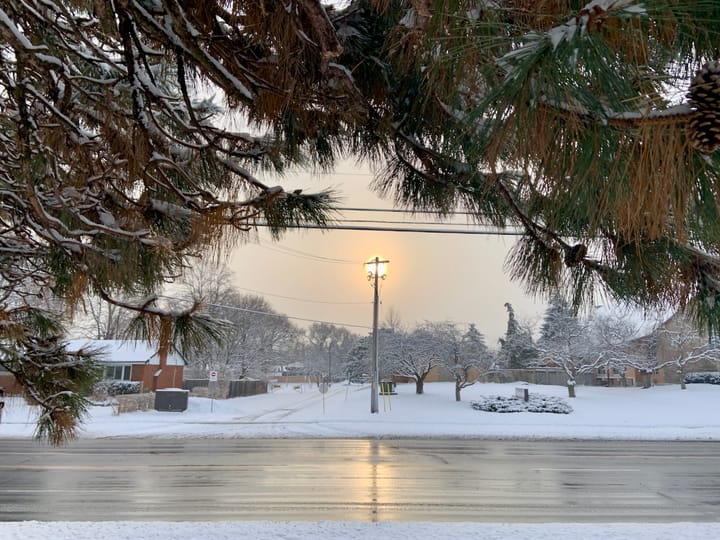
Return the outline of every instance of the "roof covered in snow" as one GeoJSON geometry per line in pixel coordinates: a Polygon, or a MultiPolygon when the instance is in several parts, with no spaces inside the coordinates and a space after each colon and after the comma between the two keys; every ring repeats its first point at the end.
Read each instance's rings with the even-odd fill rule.
{"type": "MultiPolygon", "coordinates": [[[[76,339],[68,341],[68,350],[75,351],[82,349],[91,349],[99,352],[98,362],[105,364],[142,364],[159,365],[159,358],[157,352],[157,346],[147,341],[139,340],[103,340],[76,339]]],[[[185,364],[181,356],[175,352],[168,353],[167,364],[180,366],[185,364]]]]}

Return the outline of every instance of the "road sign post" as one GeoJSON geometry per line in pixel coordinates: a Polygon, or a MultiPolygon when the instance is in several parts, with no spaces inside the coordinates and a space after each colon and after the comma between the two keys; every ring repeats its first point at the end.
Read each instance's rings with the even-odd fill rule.
{"type": "Polygon", "coordinates": [[[208,387],[209,394],[211,398],[211,412],[213,412],[214,406],[214,401],[217,384],[218,378],[218,371],[213,370],[209,372],[208,387]]]}

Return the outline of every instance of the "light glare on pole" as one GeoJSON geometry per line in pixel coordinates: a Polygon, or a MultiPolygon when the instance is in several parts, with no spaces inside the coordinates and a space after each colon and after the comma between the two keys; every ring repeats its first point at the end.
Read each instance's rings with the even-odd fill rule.
{"type": "Polygon", "coordinates": [[[379,337],[378,332],[379,298],[379,292],[378,281],[385,278],[388,261],[376,256],[365,264],[367,271],[367,279],[372,282],[373,290],[373,322],[372,345],[372,355],[371,404],[371,413],[379,413],[379,398],[378,394],[379,388],[379,375],[378,352],[379,337]]]}
{"type": "Polygon", "coordinates": [[[372,279],[377,272],[379,279],[384,279],[387,275],[387,266],[389,261],[385,260],[381,260],[380,257],[376,257],[365,263],[367,271],[368,279],[372,279]]]}

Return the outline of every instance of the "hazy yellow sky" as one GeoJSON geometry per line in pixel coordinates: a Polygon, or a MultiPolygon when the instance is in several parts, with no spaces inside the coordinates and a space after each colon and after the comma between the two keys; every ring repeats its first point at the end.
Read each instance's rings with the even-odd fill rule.
{"type": "MultiPolygon", "coordinates": [[[[244,244],[234,250],[228,264],[241,291],[264,295],[275,309],[289,316],[359,326],[368,328],[351,328],[355,333],[366,333],[372,323],[372,290],[362,263],[376,255],[389,259],[388,277],[381,284],[380,321],[393,309],[408,327],[425,320],[473,323],[484,333],[489,346],[496,347],[498,338],[504,334],[507,318],[504,302],[512,302],[519,320],[540,322],[546,306],[525,294],[520,284],[511,282],[502,269],[505,257],[516,238],[510,237],[332,230],[328,231],[306,230],[289,231],[277,244],[270,241],[269,232],[260,230],[260,244],[244,244]]],[[[278,179],[277,183],[288,189],[303,188],[307,193],[329,187],[337,189],[343,198],[340,207],[392,208],[391,204],[376,197],[368,187],[373,177],[368,169],[345,163],[333,174],[322,175],[296,174],[278,179]]],[[[397,220],[402,216],[388,214],[361,215],[348,213],[343,217],[397,220]]],[[[444,228],[460,228],[449,224],[444,228]]]]}

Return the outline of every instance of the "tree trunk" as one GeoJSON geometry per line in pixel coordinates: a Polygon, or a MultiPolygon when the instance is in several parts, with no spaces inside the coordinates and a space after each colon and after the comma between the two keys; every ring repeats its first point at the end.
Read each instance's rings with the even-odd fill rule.
{"type": "Polygon", "coordinates": [[[460,402],[461,400],[461,388],[459,384],[456,384],[455,389],[455,398],[456,402],[460,402]]]}
{"type": "Polygon", "coordinates": [[[643,388],[647,389],[651,387],[651,376],[652,372],[650,371],[644,371],[643,374],[643,381],[644,379],[643,388]]]}
{"type": "Polygon", "coordinates": [[[415,382],[416,382],[416,394],[423,394],[424,392],[424,379],[422,378],[417,378],[415,382]]]}
{"type": "Polygon", "coordinates": [[[575,384],[569,384],[567,385],[568,391],[568,397],[570,398],[574,398],[576,397],[575,384]]]}

